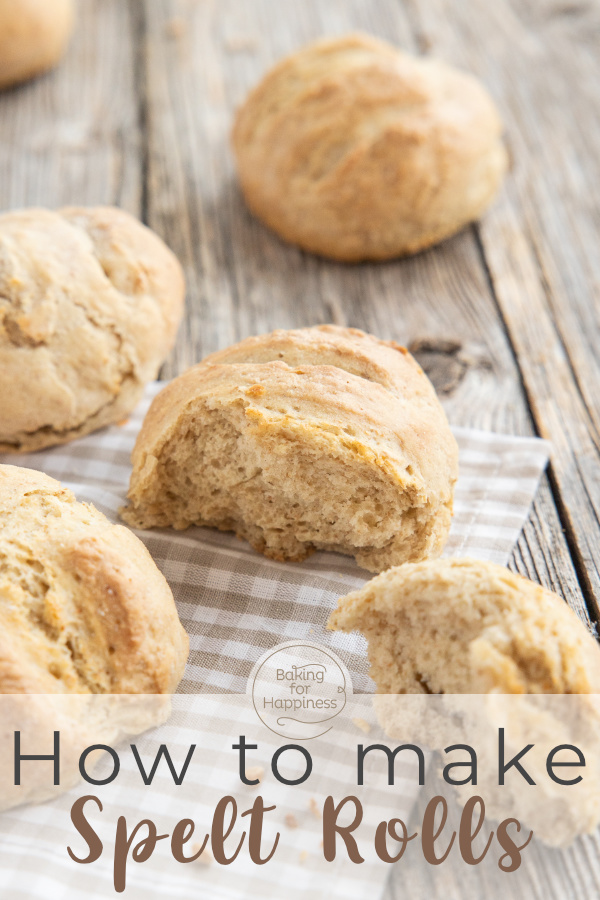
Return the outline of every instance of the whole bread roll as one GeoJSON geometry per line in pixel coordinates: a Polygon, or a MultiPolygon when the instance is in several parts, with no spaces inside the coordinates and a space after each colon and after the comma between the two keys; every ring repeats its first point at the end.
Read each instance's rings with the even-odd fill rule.
{"type": "Polygon", "coordinates": [[[72,33],[74,21],[74,0],[0,0],[0,89],[31,78],[53,67],[61,58],[72,33]]]}
{"type": "Polygon", "coordinates": [[[172,346],[182,314],[185,289],[182,269],[173,254],[155,234],[123,210],[106,207],[66,208],[57,212],[41,209],[28,209],[0,215],[0,452],[31,451],[67,441],[124,418],[139,401],[145,384],[156,376],[161,365],[172,346]]]}
{"type": "MultiPolygon", "coordinates": [[[[170,694],[177,689],[188,655],[188,637],[180,624],[170,588],[142,543],[126,528],[112,524],[92,506],[76,502],[72,493],[50,477],[31,469],[0,465],[0,724],[0,808],[46,799],[79,781],[79,756],[85,748],[99,743],[114,746],[123,736],[137,734],[166,720],[170,711],[170,694]],[[22,754],[51,753],[53,732],[60,732],[60,785],[54,786],[52,764],[24,762],[21,786],[14,786],[13,732],[20,731],[22,754]]],[[[93,759],[88,760],[88,772],[93,768],[93,759]]]]}
{"type": "Polygon", "coordinates": [[[342,598],[329,620],[329,629],[347,631],[360,630],[368,640],[372,677],[380,694],[420,693],[469,694],[501,693],[508,694],[577,694],[600,693],[600,646],[560,596],[498,565],[478,560],[449,558],[396,567],[371,580],[365,587],[342,598]]]}
{"type": "Polygon", "coordinates": [[[447,237],[479,217],[495,195],[507,166],[507,154],[501,139],[502,124],[494,104],[484,87],[473,77],[436,60],[415,58],[387,43],[365,35],[354,34],[313,43],[279,62],[250,94],[237,114],[232,137],[242,191],[250,210],[284,239],[309,251],[341,261],[381,260],[417,252],[447,237]]]}
{"type": "Polygon", "coordinates": [[[144,421],[133,452],[133,468],[124,520],[137,527],[206,525],[236,532],[267,556],[280,560],[301,560],[317,548],[353,555],[361,566],[376,572],[401,562],[438,554],[445,543],[451,519],[454,482],[457,476],[457,446],[431,384],[407,350],[354,329],[322,326],[256,336],[211,356],[173,381],[156,397],[144,421]]]}

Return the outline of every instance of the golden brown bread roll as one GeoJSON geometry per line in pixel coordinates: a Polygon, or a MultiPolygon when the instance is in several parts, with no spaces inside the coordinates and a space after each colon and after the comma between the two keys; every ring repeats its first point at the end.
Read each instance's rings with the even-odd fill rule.
{"type": "Polygon", "coordinates": [[[169,712],[169,695],[177,689],[188,656],[188,638],[179,620],[170,588],[142,543],[126,528],[112,524],[92,506],[76,502],[73,494],[53,479],[34,470],[2,465],[0,469],[0,728],[0,809],[30,800],[42,800],[55,793],[50,764],[24,764],[27,772],[20,789],[13,784],[13,730],[21,731],[23,753],[51,752],[53,731],[61,732],[61,791],[78,780],[78,756],[88,746],[98,743],[113,745],[125,735],[137,734],[165,720],[169,712]]]}
{"type": "Polygon", "coordinates": [[[43,473],[14,466],[0,465],[0,515],[3,521],[0,536],[0,693],[172,693],[178,685],[187,658],[188,641],[176,611],[170,588],[141,541],[123,526],[111,524],[105,516],[89,505],[77,502],[71,492],[43,473]]]}
{"type": "Polygon", "coordinates": [[[125,417],[139,401],[145,384],[155,378],[174,341],[183,310],[185,289],[182,269],[173,254],[155,234],[123,210],[106,207],[66,208],[57,212],[41,209],[29,209],[0,214],[0,452],[30,451],[65,442],[125,417]]]}
{"type": "Polygon", "coordinates": [[[275,559],[300,560],[316,549],[330,549],[354,556],[360,565],[376,572],[402,561],[421,559],[440,552],[448,534],[457,469],[457,446],[435,393],[424,373],[406,350],[353,329],[323,326],[254,337],[213,355],[171,382],[154,400],[136,442],[125,520],[137,527],[206,525],[236,532],[258,550],[275,559]]]}
{"type": "Polygon", "coordinates": [[[238,112],[233,131],[233,143],[241,186],[250,210],[285,240],[312,252],[343,261],[380,260],[413,253],[446,238],[480,216],[496,194],[507,164],[499,116],[487,91],[475,78],[436,60],[415,58],[382,41],[364,35],[356,34],[315,42],[279,62],[250,94],[238,112]]]}
{"type": "Polygon", "coordinates": [[[74,0],[0,0],[0,89],[31,78],[53,67],[62,57],[73,29],[74,17],[74,0]]]}
{"type": "MultiPolygon", "coordinates": [[[[465,758],[465,745],[475,749],[477,763],[475,781],[456,781],[451,789],[463,804],[475,793],[484,799],[486,814],[496,820],[515,818],[551,846],[568,845],[577,835],[594,832],[600,819],[600,646],[560,596],[498,565],[478,560],[450,558],[394,567],[373,579],[361,589],[342,598],[327,627],[348,632],[358,629],[367,639],[371,670],[379,694],[373,700],[378,719],[390,740],[415,742],[443,752],[442,765],[465,758]],[[584,770],[555,770],[566,778],[583,775],[582,781],[565,786],[549,778],[548,758],[574,765],[573,747],[578,748],[587,764],[584,770]],[[510,760],[517,755],[533,784],[511,771],[499,782],[499,760],[510,760]]],[[[463,767],[452,772],[453,778],[469,775],[463,767]]]]}
{"type": "Polygon", "coordinates": [[[494,692],[509,694],[542,693],[563,694],[600,692],[600,647],[566,603],[558,595],[498,565],[478,560],[449,558],[396,567],[371,580],[365,587],[342,598],[329,620],[330,629],[362,632],[368,640],[372,676],[380,694],[418,693],[475,694],[494,692]]]}

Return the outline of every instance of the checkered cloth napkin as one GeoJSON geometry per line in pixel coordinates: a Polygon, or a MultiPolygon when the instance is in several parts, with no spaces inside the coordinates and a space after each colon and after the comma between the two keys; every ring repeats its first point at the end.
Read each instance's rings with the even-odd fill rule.
{"type": "MultiPolygon", "coordinates": [[[[161,740],[182,749],[196,742],[212,762],[194,770],[185,781],[199,792],[193,808],[208,817],[214,792],[222,796],[238,767],[225,754],[239,733],[258,734],[265,751],[279,739],[261,726],[243,695],[253,666],[265,651],[283,642],[299,639],[329,647],[348,667],[356,694],[372,693],[363,637],[328,632],[324,625],[339,596],[363,585],[370,576],[347,557],[319,551],[302,563],[286,564],[265,559],[233,536],[195,527],[184,532],[165,530],[138,532],[171,586],[182,623],[190,636],[190,656],[171,722],[135,743],[156,750],[161,740]]],[[[275,797],[279,810],[297,810],[297,827],[285,829],[276,859],[261,868],[239,858],[234,867],[205,866],[192,894],[186,866],[162,866],[153,858],[146,866],[134,865],[135,872],[125,896],[139,897],[277,898],[323,900],[362,898],[377,899],[384,885],[388,867],[371,859],[349,872],[322,860],[317,839],[320,823],[306,812],[314,797],[331,793],[331,780],[344,772],[344,748],[365,738],[351,735],[351,718],[337,723],[328,739],[311,742],[315,770],[328,776],[294,789],[271,783],[269,800],[275,797]],[[311,866],[303,851],[321,859],[311,866]]],[[[445,555],[471,556],[505,564],[522,528],[548,456],[547,442],[459,428],[453,430],[460,449],[460,475],[455,494],[455,514],[445,555]]],[[[77,791],[40,807],[15,810],[0,816],[0,895],[33,900],[82,897],[82,870],[86,870],[85,893],[90,898],[112,896],[112,876],[102,860],[91,866],[76,866],[66,854],[67,834],[73,839],[68,814],[72,801],[83,792],[77,791]],[[32,872],[31,857],[41,860],[32,872]]],[[[149,404],[162,385],[154,384],[126,424],[109,428],[61,447],[25,456],[0,457],[0,462],[40,469],[72,489],[78,499],[91,502],[114,522],[124,502],[130,473],[130,452],[149,404]]],[[[140,787],[139,781],[120,788],[119,799],[141,819],[145,811],[162,809],[166,817],[177,813],[172,783],[158,781],[151,789],[140,787]]],[[[375,822],[408,812],[415,792],[397,785],[396,791],[370,799],[369,808],[375,822]]],[[[344,793],[356,792],[354,775],[349,773],[345,788],[344,793]]],[[[190,815],[179,807],[179,818],[190,815]]],[[[359,717],[369,718],[367,706],[359,717]]]]}

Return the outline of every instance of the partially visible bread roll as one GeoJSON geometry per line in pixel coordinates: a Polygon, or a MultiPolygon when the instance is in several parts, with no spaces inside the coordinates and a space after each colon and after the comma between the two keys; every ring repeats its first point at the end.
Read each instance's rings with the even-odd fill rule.
{"type": "Polygon", "coordinates": [[[329,628],[345,631],[360,630],[367,638],[371,672],[379,694],[373,699],[377,718],[390,740],[422,744],[442,752],[440,771],[448,762],[456,763],[458,752],[473,747],[478,765],[472,781],[465,768],[451,770],[451,789],[463,804],[475,793],[484,800],[486,818],[519,820],[521,833],[532,828],[537,837],[552,846],[565,846],[579,835],[595,831],[600,818],[600,646],[560,596],[500,566],[476,560],[452,558],[398,566],[374,578],[365,587],[342,598],[329,621],[329,628]],[[567,769],[566,782],[554,781],[547,761],[553,759],[574,766],[573,748],[578,748],[586,763],[582,771],[567,769]],[[521,759],[530,783],[513,770],[500,782],[500,760],[521,759]],[[580,783],[567,781],[580,773],[580,783]]]}
{"type": "Polygon", "coordinates": [[[435,393],[425,374],[406,350],[353,329],[324,326],[253,337],[208,358],[169,384],[154,400],[135,444],[128,508],[122,512],[124,520],[137,527],[206,525],[234,531],[271,559],[300,561],[315,549],[329,549],[354,556],[361,566],[376,572],[398,563],[439,554],[448,534],[457,469],[457,446],[435,393]]]}
{"type": "Polygon", "coordinates": [[[78,757],[86,747],[99,743],[113,745],[124,736],[136,734],[164,721],[170,710],[169,695],[177,689],[188,656],[188,638],[179,621],[171,590],[143,544],[126,528],[112,524],[92,506],[76,502],[74,495],[52,478],[34,470],[2,465],[0,469],[0,721],[0,809],[28,801],[42,801],[79,780],[78,757]],[[52,765],[26,765],[21,787],[14,787],[14,730],[20,731],[22,753],[51,753],[53,731],[60,731],[60,787],[53,786],[52,765]]]}
{"type": "Polygon", "coordinates": [[[73,29],[74,17],[74,0],[0,0],[0,89],[31,78],[53,67],[62,57],[73,29]]]}
{"type": "Polygon", "coordinates": [[[250,210],[289,243],[340,261],[379,260],[414,253],[447,237],[478,217],[494,198],[507,166],[507,154],[501,139],[502,125],[496,108],[485,88],[473,77],[436,60],[412,57],[387,43],[365,35],[355,34],[314,42],[279,62],[250,94],[237,114],[232,138],[242,190],[250,210]]]}
{"type": "Polygon", "coordinates": [[[142,396],[144,385],[157,376],[158,370],[172,346],[182,314],[185,289],[182,270],[176,258],[156,235],[125,211],[108,207],[61,209],[59,212],[32,208],[0,215],[0,452],[30,451],[65,442],[126,417],[142,396]]]}
{"type": "Polygon", "coordinates": [[[329,628],[344,631],[360,630],[368,640],[372,677],[380,694],[424,693],[465,694],[503,693],[508,694],[544,693],[553,694],[600,693],[600,647],[566,603],[559,596],[501,566],[472,559],[452,558],[396,567],[371,580],[363,589],[343,597],[329,619],[329,628]]]}
{"type": "Polygon", "coordinates": [[[30,469],[0,465],[0,626],[0,693],[173,693],[180,681],[188,654],[188,641],[177,614],[170,588],[141,541],[123,526],[112,524],[90,504],[78,503],[72,493],[50,477],[30,469]]]}

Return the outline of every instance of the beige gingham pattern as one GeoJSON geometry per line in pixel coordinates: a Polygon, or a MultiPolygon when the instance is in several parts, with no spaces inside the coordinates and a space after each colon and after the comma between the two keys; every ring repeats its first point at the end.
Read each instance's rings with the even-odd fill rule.
{"type": "MultiPolygon", "coordinates": [[[[356,787],[356,744],[382,742],[386,739],[376,724],[370,696],[364,694],[350,704],[347,713],[335,720],[332,732],[306,744],[313,758],[313,773],[307,783],[290,788],[277,782],[269,769],[272,753],[286,742],[262,726],[245,694],[203,694],[174,696],[174,712],[166,725],[134,740],[147,769],[162,742],[166,744],[178,770],[192,742],[198,745],[182,786],[174,786],[163,760],[151,788],[143,786],[126,744],[118,749],[123,766],[116,782],[103,788],[83,784],[48,804],[11,810],[0,815],[0,896],[16,900],[77,900],[113,897],[112,845],[117,818],[126,815],[129,830],[143,818],[152,818],[161,833],[170,833],[178,820],[189,817],[197,824],[199,841],[208,829],[216,803],[224,796],[234,796],[240,813],[251,805],[259,793],[274,811],[266,815],[262,844],[265,856],[279,831],[279,845],[273,859],[261,868],[250,861],[246,845],[232,866],[180,864],[172,860],[167,840],[160,843],[151,859],[141,865],[128,862],[126,899],[167,898],[222,900],[377,900],[385,882],[388,868],[375,857],[372,839],[381,818],[409,817],[418,788],[412,760],[398,761],[394,788],[387,788],[381,760],[367,757],[365,787],[356,787]],[[342,849],[332,864],[324,860],[321,846],[323,801],[331,793],[337,803],[349,794],[360,797],[365,815],[358,838],[365,861],[361,866],[350,863],[342,849]],[[103,856],[92,865],[77,865],[66,855],[68,845],[82,858],[88,849],[70,822],[70,807],[77,798],[92,793],[102,801],[102,813],[89,803],[85,814],[105,844],[103,856]],[[259,787],[246,787],[239,782],[237,755],[231,749],[240,734],[260,748],[247,754],[248,767],[259,765],[265,772],[259,787]],[[371,732],[367,736],[352,721],[356,717],[370,722],[371,732]]],[[[292,758],[281,766],[289,779],[302,774],[303,768],[292,758]]],[[[242,819],[228,844],[229,853],[236,846],[245,823],[242,819]]],[[[106,778],[112,768],[108,764],[93,774],[106,778]]],[[[185,852],[192,854],[193,839],[185,852]]]]}
{"type": "MultiPolygon", "coordinates": [[[[320,551],[301,564],[276,563],[265,558],[231,535],[196,527],[183,533],[165,530],[138,533],[170,583],[182,621],[190,637],[190,656],[178,701],[180,708],[158,734],[167,734],[170,747],[195,744],[212,759],[211,766],[198,768],[190,786],[197,814],[209,815],[211,801],[223,795],[236,769],[220,750],[245,730],[249,734],[258,727],[265,748],[279,739],[257,723],[257,717],[243,695],[253,665],[266,650],[294,638],[326,645],[341,658],[351,672],[355,694],[372,692],[362,637],[328,632],[324,625],[339,596],[362,585],[371,576],[348,558],[320,551]]],[[[135,880],[124,896],[139,897],[270,898],[292,900],[376,899],[383,889],[388,867],[373,860],[349,870],[319,860],[318,832],[321,824],[306,817],[307,795],[325,796],[336,782],[342,797],[356,782],[345,775],[343,754],[360,742],[346,717],[327,738],[311,742],[315,768],[325,776],[308,788],[272,787],[279,808],[298,812],[301,828],[287,831],[278,858],[261,868],[244,863],[224,869],[209,867],[198,882],[198,870],[153,861],[135,868],[135,880]]],[[[545,441],[454,428],[460,451],[460,474],[455,497],[455,514],[446,554],[472,556],[505,564],[523,526],[549,452],[545,441]]],[[[67,814],[77,792],[40,807],[18,810],[0,816],[0,893],[14,900],[79,899],[85,870],[85,897],[112,897],[111,874],[103,862],[87,867],[76,866],[66,854],[67,837],[74,838],[67,814]]],[[[143,402],[125,425],[108,428],[67,445],[31,455],[1,457],[1,462],[40,469],[71,487],[78,499],[91,502],[114,521],[125,498],[130,471],[129,455],[147,407],[161,385],[151,385],[143,402]]],[[[166,818],[190,815],[173,786],[158,779],[152,789],[126,785],[119,791],[117,804],[137,812],[160,811],[166,818]]],[[[374,819],[408,814],[415,792],[401,787],[369,802],[374,819]]],[[[161,740],[150,734],[135,743],[156,747],[161,740]]]]}

